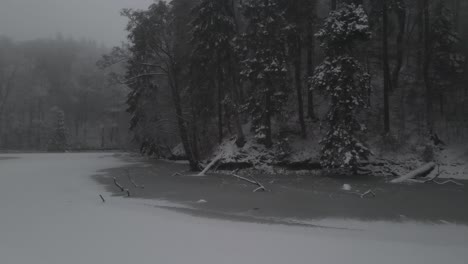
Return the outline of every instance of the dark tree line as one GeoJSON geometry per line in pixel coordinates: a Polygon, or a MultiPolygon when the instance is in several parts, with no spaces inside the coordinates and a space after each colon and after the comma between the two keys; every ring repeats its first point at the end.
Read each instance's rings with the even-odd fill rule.
{"type": "Polygon", "coordinates": [[[392,138],[403,145],[407,135],[416,135],[423,138],[435,133],[449,136],[449,123],[455,122],[457,129],[467,129],[465,100],[468,96],[464,71],[466,67],[463,45],[465,38],[457,32],[466,30],[458,13],[464,9],[460,1],[420,0],[339,1],[333,0],[325,3],[312,0],[291,1],[285,0],[202,0],[196,1],[174,0],[168,3],[162,1],[152,5],[146,10],[126,10],[122,13],[128,18],[128,46],[117,48],[105,60],[107,65],[125,60],[126,71],[123,77],[115,77],[132,89],[127,102],[132,115],[131,126],[143,152],[153,154],[180,142],[192,168],[197,170],[199,161],[213,153],[219,144],[234,138],[238,149],[253,141],[268,149],[274,149],[296,136],[305,142],[322,142],[322,164],[328,167],[355,167],[371,153],[365,139],[376,137],[392,138]]]}

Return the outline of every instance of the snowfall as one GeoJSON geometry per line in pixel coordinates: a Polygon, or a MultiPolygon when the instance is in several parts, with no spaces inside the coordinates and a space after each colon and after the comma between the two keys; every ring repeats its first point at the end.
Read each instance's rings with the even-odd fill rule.
{"type": "Polygon", "coordinates": [[[449,223],[435,224],[408,222],[361,222],[356,220],[336,219],[309,220],[319,227],[252,223],[196,217],[158,207],[169,202],[126,198],[119,196],[113,196],[93,180],[92,176],[105,169],[122,166],[126,163],[110,153],[68,153],[64,154],[0,154],[0,264],[20,264],[127,263],[188,263],[192,264],[229,263],[310,263],[351,263],[368,264],[468,263],[468,227],[449,223]],[[106,199],[105,204],[100,200],[100,194],[106,199]]]}

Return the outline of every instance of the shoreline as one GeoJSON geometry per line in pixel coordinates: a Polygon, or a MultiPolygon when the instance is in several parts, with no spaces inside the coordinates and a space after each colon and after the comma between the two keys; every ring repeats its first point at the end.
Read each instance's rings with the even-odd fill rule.
{"type": "Polygon", "coordinates": [[[174,210],[201,217],[228,219],[240,221],[290,224],[285,220],[311,221],[330,218],[366,221],[383,221],[400,222],[413,221],[429,223],[450,223],[468,225],[468,211],[461,210],[468,199],[468,181],[461,181],[466,185],[462,186],[423,184],[389,184],[381,177],[322,177],[302,174],[282,175],[253,175],[272,192],[253,192],[254,186],[225,175],[213,173],[205,177],[198,177],[182,175],[172,175],[188,170],[187,166],[179,163],[139,158],[128,155],[117,154],[118,158],[137,163],[122,167],[104,170],[92,178],[116,196],[125,196],[114,184],[113,177],[131,193],[131,198],[137,198],[169,201],[184,205],[189,205],[191,209],[166,207],[166,209],[174,210]],[[361,198],[359,194],[368,190],[372,190],[376,196],[361,198]],[[342,189],[344,184],[349,184],[352,190],[346,191],[342,189]],[[144,189],[135,187],[132,181],[138,185],[144,185],[144,189]],[[127,171],[130,171],[131,182],[128,178],[127,171]]]}

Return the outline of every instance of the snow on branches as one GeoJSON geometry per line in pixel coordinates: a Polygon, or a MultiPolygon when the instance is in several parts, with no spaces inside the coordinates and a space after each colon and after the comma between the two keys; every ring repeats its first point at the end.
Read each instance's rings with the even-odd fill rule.
{"type": "Polygon", "coordinates": [[[365,126],[359,122],[357,115],[359,111],[368,107],[368,96],[370,88],[370,77],[363,69],[358,60],[352,56],[352,47],[355,41],[368,39],[370,35],[367,16],[361,6],[343,4],[338,10],[332,12],[317,35],[327,55],[323,63],[317,67],[310,81],[311,88],[319,91],[330,98],[331,105],[325,121],[328,127],[327,135],[321,140],[322,148],[321,162],[324,167],[331,168],[347,168],[356,169],[360,160],[367,159],[371,152],[360,140],[361,135],[365,130],[365,126]]]}
{"type": "Polygon", "coordinates": [[[238,50],[241,55],[241,76],[245,79],[249,81],[254,88],[251,95],[248,100],[247,107],[252,117],[253,127],[255,131],[257,139],[267,147],[272,147],[271,130],[271,118],[276,114],[280,113],[282,107],[287,100],[288,88],[288,57],[286,49],[287,37],[286,33],[287,25],[283,10],[278,0],[249,0],[243,3],[243,13],[249,22],[246,32],[241,36],[238,50]]]}
{"type": "Polygon", "coordinates": [[[331,51],[334,52],[339,52],[340,50],[344,52],[352,47],[352,43],[358,40],[366,40],[370,39],[371,35],[369,28],[368,16],[362,6],[357,6],[354,4],[342,4],[339,9],[331,12],[321,28],[315,36],[323,43],[321,45],[327,53],[331,51]]]}

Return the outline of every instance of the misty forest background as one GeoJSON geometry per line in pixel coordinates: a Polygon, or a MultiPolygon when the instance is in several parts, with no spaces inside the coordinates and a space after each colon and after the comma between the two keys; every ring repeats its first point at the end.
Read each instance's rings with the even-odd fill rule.
{"type": "Polygon", "coordinates": [[[161,158],[184,158],[189,160],[192,169],[200,169],[200,162],[214,157],[239,166],[305,163],[355,169],[372,156],[400,155],[412,153],[430,161],[437,146],[458,144],[468,140],[468,96],[466,56],[468,52],[468,3],[460,0],[389,0],[367,1],[306,0],[173,0],[169,3],[161,1],[153,4],[146,10],[123,9],[122,14],[128,18],[128,42],[110,49],[88,41],[79,41],[58,36],[54,39],[15,42],[5,37],[0,38],[0,149],[59,151],[97,149],[132,149],[161,158]]]}

